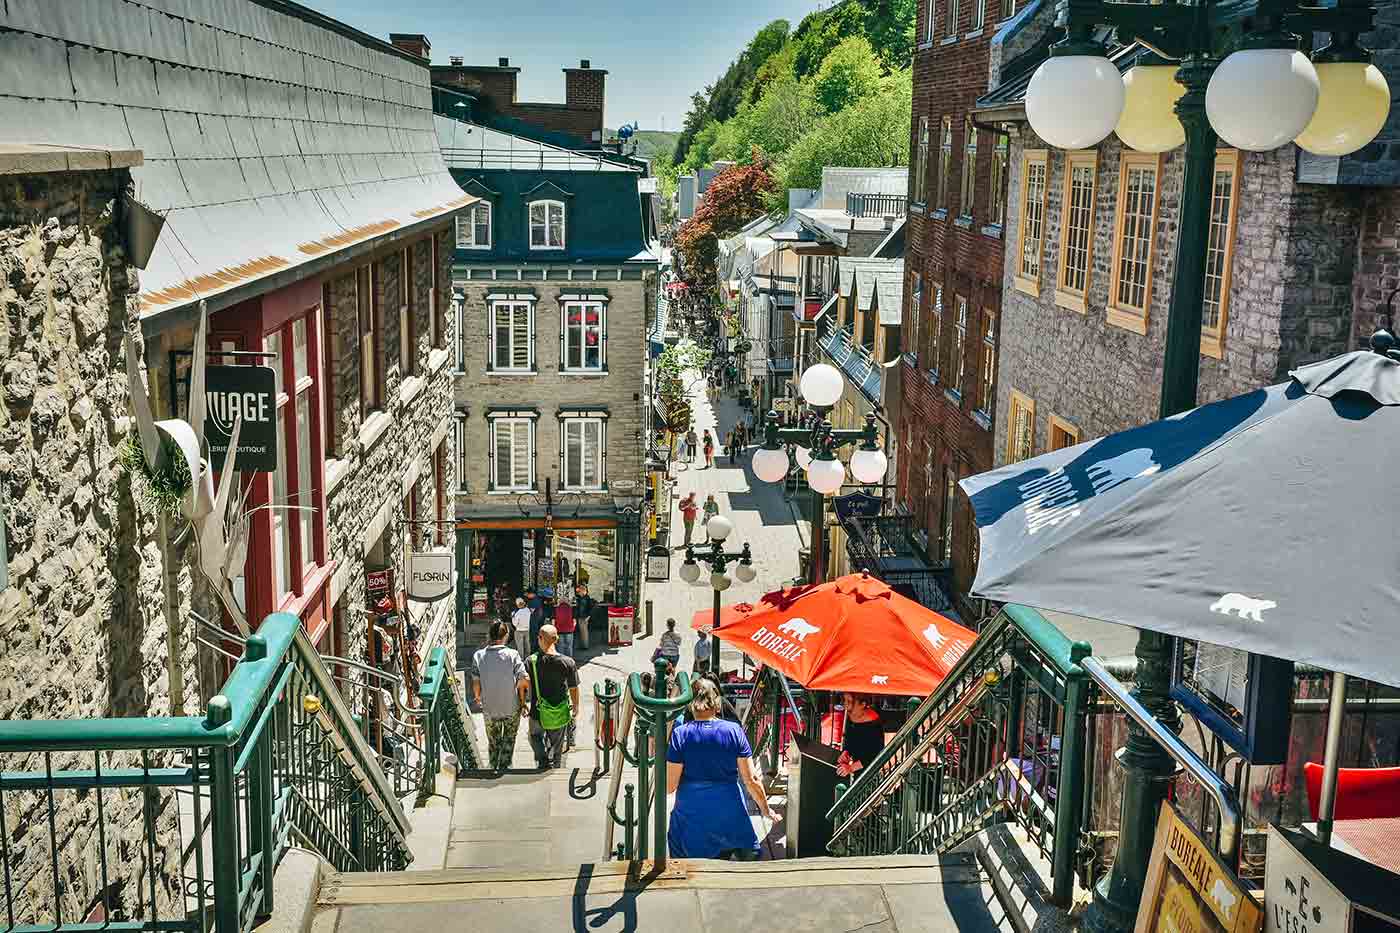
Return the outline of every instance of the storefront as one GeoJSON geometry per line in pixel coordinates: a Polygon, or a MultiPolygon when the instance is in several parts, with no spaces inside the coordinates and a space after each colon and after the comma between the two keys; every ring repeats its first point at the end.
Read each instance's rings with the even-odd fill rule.
{"type": "Polygon", "coordinates": [[[460,610],[466,624],[471,625],[470,639],[479,642],[486,626],[493,620],[508,618],[516,599],[531,589],[549,601],[567,597],[572,603],[584,594],[593,601],[592,630],[601,634],[608,606],[636,606],[638,587],[640,532],[639,514],[630,512],[618,515],[573,517],[553,520],[523,519],[465,521],[458,526],[459,549],[468,569],[459,588],[460,610]]]}

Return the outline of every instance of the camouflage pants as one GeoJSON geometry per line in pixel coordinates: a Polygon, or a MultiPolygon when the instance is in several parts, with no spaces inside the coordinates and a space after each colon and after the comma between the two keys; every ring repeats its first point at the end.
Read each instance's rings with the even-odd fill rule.
{"type": "Polygon", "coordinates": [[[488,742],[489,767],[493,770],[504,770],[510,767],[513,758],[514,746],[521,717],[517,714],[512,716],[486,719],[485,723],[488,742]]]}

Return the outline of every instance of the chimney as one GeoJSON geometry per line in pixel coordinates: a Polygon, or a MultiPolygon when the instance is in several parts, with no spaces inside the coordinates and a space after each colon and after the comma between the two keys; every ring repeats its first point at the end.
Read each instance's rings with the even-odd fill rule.
{"type": "Polygon", "coordinates": [[[565,106],[572,110],[595,111],[602,112],[604,108],[605,76],[609,73],[604,69],[592,69],[590,59],[581,59],[579,68],[563,68],[566,77],[565,88],[565,106]]]}
{"type": "Polygon", "coordinates": [[[457,55],[448,57],[451,66],[459,67],[462,66],[464,61],[463,56],[457,55]]]}
{"type": "Polygon", "coordinates": [[[590,60],[586,59],[582,59],[580,62],[580,70],[589,70],[591,66],[590,60]]]}
{"type": "Polygon", "coordinates": [[[498,57],[498,67],[505,68],[510,66],[510,62],[508,57],[498,57]]]}
{"type": "Polygon", "coordinates": [[[391,33],[389,37],[391,45],[415,56],[426,60],[430,59],[430,43],[426,36],[421,34],[401,34],[391,33]]]}

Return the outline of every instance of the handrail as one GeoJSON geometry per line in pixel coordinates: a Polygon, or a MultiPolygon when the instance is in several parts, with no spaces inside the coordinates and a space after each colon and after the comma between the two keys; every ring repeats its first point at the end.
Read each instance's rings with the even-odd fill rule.
{"type": "Polygon", "coordinates": [[[1217,851],[1229,866],[1237,865],[1238,849],[1242,836],[1242,819],[1230,785],[1172,732],[1166,728],[1095,658],[1089,657],[1080,662],[1084,670],[1106,696],[1142,728],[1200,783],[1216,804],[1220,815],[1220,830],[1217,840],[1217,851]]]}

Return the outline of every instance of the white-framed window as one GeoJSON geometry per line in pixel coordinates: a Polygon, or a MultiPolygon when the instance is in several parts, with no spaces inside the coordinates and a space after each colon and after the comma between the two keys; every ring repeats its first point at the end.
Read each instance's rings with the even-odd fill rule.
{"type": "Polygon", "coordinates": [[[561,304],[561,368],[566,372],[603,372],[606,368],[606,321],[607,303],[599,300],[566,300],[561,304]]]}
{"type": "Polygon", "coordinates": [[[490,483],[492,491],[532,491],[535,485],[535,418],[504,415],[490,418],[490,483]]]}
{"type": "Polygon", "coordinates": [[[452,292],[452,308],[456,348],[455,372],[461,373],[465,371],[467,356],[467,334],[464,320],[465,294],[454,288],[452,292]]]}
{"type": "Polygon", "coordinates": [[[270,354],[275,376],[275,418],[277,438],[276,466],[271,478],[271,504],[275,507],[270,510],[273,574],[273,604],[279,607],[292,587],[292,573],[290,532],[288,526],[288,511],[283,507],[289,504],[288,454],[286,447],[288,394],[285,385],[282,334],[279,331],[263,336],[263,352],[270,354]]]}
{"type": "Polygon", "coordinates": [[[417,323],[415,305],[414,272],[411,247],[406,247],[400,251],[400,270],[401,298],[399,312],[400,376],[404,378],[415,375],[417,358],[417,323]]]}
{"type": "Polygon", "coordinates": [[[510,296],[488,299],[489,326],[491,331],[488,364],[488,371],[499,373],[504,372],[528,373],[534,371],[535,357],[534,345],[535,303],[533,296],[510,296]]]}
{"type": "Polygon", "coordinates": [[[456,233],[457,247],[461,249],[474,249],[481,250],[490,249],[492,244],[492,207],[489,202],[481,201],[459,214],[456,219],[456,233]]]}
{"type": "Polygon", "coordinates": [[[565,245],[565,206],[561,201],[544,200],[531,202],[529,208],[530,249],[563,249],[565,245]]]}
{"type": "Polygon", "coordinates": [[[936,0],[928,0],[927,6],[926,27],[925,42],[932,42],[935,33],[936,11],[936,0]]]}
{"type": "Polygon", "coordinates": [[[561,419],[561,488],[565,490],[601,490],[605,485],[606,419],[599,417],[566,417],[561,419]]]}

